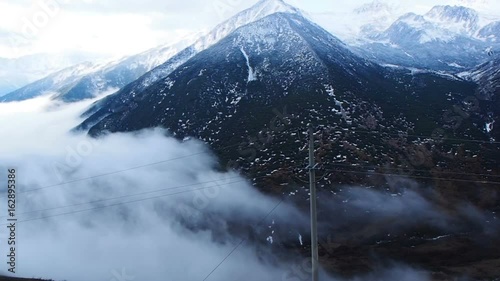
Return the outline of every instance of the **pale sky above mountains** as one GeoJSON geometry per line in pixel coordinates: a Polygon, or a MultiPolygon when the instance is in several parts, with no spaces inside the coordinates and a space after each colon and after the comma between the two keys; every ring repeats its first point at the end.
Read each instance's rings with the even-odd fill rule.
{"type": "MultiPolygon", "coordinates": [[[[11,58],[38,53],[71,51],[96,53],[105,55],[120,56],[134,54],[162,44],[176,41],[206,31],[240,11],[253,5],[258,0],[186,0],[182,1],[164,0],[8,0],[0,2],[0,57],[11,58]]],[[[371,1],[365,0],[342,1],[338,0],[288,0],[286,2],[303,10],[319,23],[334,33],[341,33],[344,28],[338,24],[339,15],[343,19],[356,8],[371,1]]],[[[455,4],[459,3],[485,11],[493,15],[500,16],[500,1],[492,0],[422,0],[418,1],[380,0],[391,5],[394,18],[408,11],[424,13],[434,5],[455,4]]]]}

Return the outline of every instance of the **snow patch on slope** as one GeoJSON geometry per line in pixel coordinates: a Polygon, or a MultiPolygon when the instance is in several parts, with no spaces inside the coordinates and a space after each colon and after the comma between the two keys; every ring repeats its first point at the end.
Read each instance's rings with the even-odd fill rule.
{"type": "Polygon", "coordinates": [[[257,80],[256,75],[254,70],[251,66],[249,57],[247,53],[245,51],[243,47],[240,48],[240,49],[242,53],[246,60],[248,68],[248,82],[255,81],[257,80]]]}
{"type": "Polygon", "coordinates": [[[495,122],[493,121],[494,122],[486,123],[485,128],[487,132],[488,133],[489,133],[493,130],[493,126],[495,122]]]}

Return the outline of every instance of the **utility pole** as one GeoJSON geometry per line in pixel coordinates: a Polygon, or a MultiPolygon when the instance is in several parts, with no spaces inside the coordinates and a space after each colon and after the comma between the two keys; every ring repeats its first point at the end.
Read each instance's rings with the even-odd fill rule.
{"type": "Polygon", "coordinates": [[[318,264],[319,260],[318,251],[317,225],[317,206],[316,185],[316,181],[315,168],[316,170],[314,147],[314,132],[312,126],[310,126],[309,131],[309,167],[308,165],[310,180],[310,201],[311,223],[311,239],[312,261],[312,281],[318,281],[318,264]]]}

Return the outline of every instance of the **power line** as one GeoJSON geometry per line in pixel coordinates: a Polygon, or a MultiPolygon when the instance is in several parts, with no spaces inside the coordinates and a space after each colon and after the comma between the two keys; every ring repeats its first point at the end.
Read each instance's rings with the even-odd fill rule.
{"type": "MultiPolygon", "coordinates": [[[[99,178],[122,173],[139,169],[158,165],[173,161],[174,161],[191,157],[204,154],[210,154],[210,151],[205,150],[191,154],[173,158],[157,162],[142,165],[125,169],[102,174],[73,180],[57,184],[50,185],[39,188],[31,189],[23,191],[18,192],[17,194],[21,194],[40,191],[51,188],[64,186],[70,184],[99,178]]],[[[218,150],[223,150],[241,145],[243,143],[239,143],[216,149],[218,150]]],[[[276,135],[282,135],[290,132],[282,132],[280,133],[276,133],[276,135]]],[[[4,196],[0,196],[0,198],[7,198],[4,196]]],[[[299,131],[298,129],[293,131],[299,131]]]]}
{"type": "MultiPolygon", "coordinates": [[[[399,171],[403,169],[395,168],[391,168],[378,166],[360,165],[356,165],[342,164],[335,163],[331,164],[327,164],[332,166],[349,167],[354,167],[371,168],[376,169],[374,168],[379,168],[387,170],[399,171]]],[[[454,172],[438,171],[432,171],[433,172],[441,174],[460,175],[476,176],[480,176],[491,177],[500,178],[500,175],[487,174],[469,173],[454,172]]],[[[430,171],[432,170],[412,169],[412,171],[419,172],[432,172],[430,171]]]]}
{"type": "MultiPolygon", "coordinates": [[[[244,238],[223,258],[221,262],[219,262],[215,268],[202,280],[205,281],[223,264],[244,242],[248,240],[248,238],[244,238]]],[[[283,203],[285,199],[280,200],[277,205],[260,221],[254,228],[258,227],[283,203]]]]}
{"type": "Polygon", "coordinates": [[[197,153],[165,160],[163,161],[152,163],[134,167],[107,173],[102,174],[89,177],[81,178],[57,184],[50,185],[39,188],[22,191],[18,192],[18,194],[22,194],[27,193],[39,191],[51,188],[58,187],[74,183],[85,181],[117,174],[125,172],[153,166],[158,165],[172,161],[173,161],[186,158],[205,153],[206,152],[199,152],[201,153],[197,153]]]}
{"type": "Polygon", "coordinates": [[[333,168],[332,171],[348,173],[357,174],[373,175],[392,176],[397,177],[395,176],[404,177],[418,179],[424,179],[437,180],[453,182],[462,182],[473,183],[492,184],[496,184],[500,185],[500,182],[484,181],[473,180],[451,179],[435,177],[413,176],[410,175],[396,174],[381,173],[375,172],[364,172],[358,171],[344,170],[340,170],[333,168]]]}
{"type": "Polygon", "coordinates": [[[383,135],[396,136],[403,136],[419,138],[424,138],[438,140],[447,141],[468,142],[474,143],[493,144],[500,144],[500,142],[496,141],[488,141],[473,139],[463,139],[453,138],[441,137],[433,136],[419,135],[415,135],[403,133],[398,134],[376,131],[370,131],[354,130],[350,130],[358,133],[371,134],[383,135]]]}
{"type": "MultiPolygon", "coordinates": [[[[81,210],[63,213],[47,216],[30,219],[17,221],[17,223],[22,223],[34,221],[41,220],[49,218],[58,217],[74,214],[97,210],[112,207],[114,207],[126,204],[142,202],[153,199],[162,198],[168,197],[190,192],[208,189],[214,187],[213,186],[186,191],[185,191],[164,195],[146,198],[125,202],[116,203],[111,205],[97,207],[81,210]]],[[[244,238],[238,243],[210,273],[203,279],[203,281],[207,280],[236,250],[249,238],[244,238]]],[[[278,202],[278,204],[254,227],[258,227],[283,203],[285,199],[284,198],[278,202]]],[[[5,226],[9,224],[3,224],[0,226],[5,226]]],[[[245,182],[243,180],[239,182],[245,182]]],[[[222,185],[227,185],[226,183],[222,185]]]]}
{"type": "MultiPolygon", "coordinates": [[[[220,187],[219,180],[214,180],[205,182],[192,184],[161,189],[151,191],[116,197],[93,201],[70,205],[40,210],[32,211],[19,214],[23,215],[32,213],[49,211],[53,210],[62,209],[79,206],[98,203],[131,197],[161,192],[162,191],[172,190],[204,184],[211,183],[215,183],[220,187]]],[[[415,176],[399,174],[393,174],[373,172],[366,171],[368,172],[345,170],[340,170],[336,169],[334,170],[326,171],[325,173],[333,171],[356,174],[374,175],[393,176],[399,176],[418,179],[424,179],[439,180],[455,182],[481,183],[486,184],[500,184],[500,182],[483,181],[471,180],[455,179],[451,179],[435,177],[415,176]]],[[[221,185],[225,185],[243,182],[246,180],[244,180],[227,183],[221,185]]],[[[225,180],[230,180],[240,178],[238,177],[230,177],[225,180]]],[[[349,165],[331,164],[331,166],[347,166],[349,165]]],[[[260,177],[255,178],[257,179],[266,177],[265,176],[260,177]]],[[[153,199],[157,197],[152,197],[149,199],[153,199]]],[[[0,218],[3,218],[7,216],[1,216],[0,218]]],[[[358,167],[364,167],[362,166],[355,166],[358,167]]],[[[210,188],[214,186],[208,187],[210,188]]]]}
{"type": "MultiPolygon", "coordinates": [[[[218,184],[219,180],[217,180],[204,182],[186,185],[173,187],[140,193],[111,198],[65,206],[62,206],[48,209],[32,211],[20,214],[22,215],[39,212],[51,211],[52,210],[61,209],[79,206],[90,204],[98,203],[131,197],[155,193],[163,191],[172,190],[204,184],[211,183],[216,183],[217,186],[221,186],[243,182],[247,181],[245,180],[235,181],[222,184],[218,184]]],[[[336,169],[330,171],[334,171],[346,173],[370,175],[397,176],[419,179],[424,179],[439,180],[457,182],[477,183],[490,184],[500,184],[500,182],[480,181],[468,180],[454,179],[438,178],[418,176],[414,176],[398,174],[392,174],[372,172],[367,172],[347,170],[340,170],[336,169]]],[[[102,206],[97,208],[100,209],[120,205],[137,202],[164,197],[170,195],[162,195],[160,196],[148,197],[143,199],[124,202],[119,203],[106,206],[102,206]]],[[[173,195],[206,189],[215,187],[211,186],[205,188],[186,191],[178,193],[174,193],[173,195]]],[[[94,208],[78,211],[79,212],[94,210],[94,208]]],[[[72,214],[72,212],[56,215],[57,216],[69,214],[72,214]]],[[[265,178],[265,176],[254,178],[256,179],[265,178]]],[[[39,219],[49,218],[52,216],[48,216],[39,219]]],[[[239,177],[231,177],[230,179],[235,179],[239,177]]],[[[6,217],[4,216],[0,218],[6,217]]]]}
{"type": "MultiPolygon", "coordinates": [[[[198,152],[157,162],[142,165],[125,169],[102,174],[73,180],[60,183],[23,191],[18,192],[18,194],[22,194],[27,193],[40,191],[51,188],[64,186],[70,184],[99,178],[118,174],[139,169],[158,165],[174,161],[191,157],[204,154],[208,154],[211,152],[206,150],[198,152]]],[[[435,137],[414,135],[404,134],[392,134],[376,131],[370,132],[366,131],[351,130],[358,133],[379,134],[383,134],[397,136],[401,136],[401,135],[417,137],[422,138],[437,138],[435,137]]],[[[488,142],[476,140],[454,139],[446,139],[448,140],[476,142],[500,144],[500,142],[488,142]]],[[[223,150],[237,146],[241,145],[243,143],[239,143],[227,146],[217,149],[218,150],[223,150]]],[[[274,133],[277,135],[282,135],[290,132],[282,132],[280,133],[274,133]]],[[[295,132],[300,131],[302,129],[298,128],[293,130],[295,132]]],[[[476,174],[477,176],[481,176],[481,174],[476,174]]],[[[5,196],[1,196],[0,198],[5,198],[5,196]]]]}
{"type": "MultiPolygon", "coordinates": [[[[245,179],[240,180],[227,183],[220,184],[219,182],[223,180],[230,180],[242,178],[240,176],[236,176],[232,177],[221,179],[209,181],[172,187],[161,189],[144,192],[116,197],[109,198],[98,200],[80,203],[71,205],[62,206],[51,208],[20,213],[19,215],[24,215],[34,213],[50,211],[54,210],[80,206],[91,204],[100,203],[114,200],[143,195],[161,192],[161,191],[165,191],[172,190],[199,185],[210,183],[215,183],[215,185],[220,187],[226,185],[244,182],[248,181],[245,179]]],[[[266,178],[268,176],[262,176],[254,178],[254,180],[266,178]]],[[[154,199],[159,197],[148,197],[147,199],[154,199]]],[[[205,189],[216,187],[214,186],[210,186],[205,189]]],[[[9,216],[0,216],[0,218],[4,218],[9,216]]],[[[129,202],[123,202],[120,204],[126,204],[129,202]]],[[[135,203],[137,201],[130,201],[131,203],[135,203]]],[[[103,206],[100,208],[105,208],[108,206],[103,206]]],[[[200,189],[195,189],[193,191],[197,191],[200,189]]],[[[111,206],[116,206],[114,205],[108,205],[111,206]]]]}
{"type": "MultiPolygon", "coordinates": [[[[217,182],[221,180],[215,180],[211,181],[197,183],[179,186],[155,190],[122,196],[109,198],[98,200],[86,202],[70,205],[62,206],[51,208],[20,213],[19,215],[23,215],[41,212],[51,211],[59,209],[63,209],[72,207],[83,206],[83,205],[99,203],[120,199],[137,196],[155,193],[183,188],[211,183],[215,183],[219,186],[222,186],[217,182]]],[[[241,180],[222,184],[222,185],[226,185],[243,182],[247,180],[241,180]]],[[[238,175],[237,177],[225,178],[224,180],[236,179],[240,178],[238,175]]],[[[0,216],[0,218],[4,218],[9,216],[0,216]]],[[[208,189],[215,186],[210,186],[208,189]]]]}
{"type": "MultiPolygon", "coordinates": [[[[50,211],[54,210],[80,206],[98,203],[131,197],[161,192],[161,191],[165,191],[178,189],[188,187],[210,183],[215,183],[215,185],[219,187],[237,183],[245,182],[248,180],[244,179],[221,184],[219,182],[222,180],[229,180],[241,178],[240,176],[236,176],[227,178],[209,181],[166,188],[133,194],[127,195],[86,202],[70,205],[62,206],[51,208],[39,210],[31,211],[19,214],[20,215],[24,215],[34,213],[50,211]]],[[[96,209],[101,209],[130,203],[134,203],[143,201],[153,199],[164,197],[164,195],[159,196],[147,197],[140,200],[133,200],[105,206],[101,206],[96,209]]],[[[196,189],[172,194],[175,195],[195,191],[207,189],[215,187],[216,186],[210,186],[205,188],[200,189],[196,189]]],[[[268,176],[261,176],[253,179],[260,179],[265,178],[268,176]]],[[[55,216],[72,214],[72,211],[67,213],[61,214],[55,216]]],[[[94,210],[95,208],[83,210],[80,212],[94,210]]],[[[39,218],[40,219],[49,218],[53,216],[50,216],[39,218]]],[[[4,218],[9,216],[0,216],[0,218],[4,218]]]]}
{"type": "MultiPolygon", "coordinates": [[[[50,218],[63,216],[80,213],[108,208],[113,207],[119,206],[127,204],[142,202],[147,201],[153,199],[163,198],[177,195],[196,191],[205,190],[214,187],[212,186],[207,187],[185,191],[174,193],[157,196],[144,198],[140,199],[123,202],[116,203],[104,206],[100,206],[81,210],[75,211],[46,216],[35,218],[17,221],[17,223],[22,223],[40,220],[50,218]]],[[[9,224],[2,224],[1,226],[5,226],[9,224]]]]}
{"type": "Polygon", "coordinates": [[[138,166],[121,170],[116,171],[102,174],[84,178],[77,179],[57,184],[46,186],[40,188],[25,190],[17,193],[20,194],[38,191],[50,188],[62,186],[78,182],[86,181],[94,179],[122,173],[139,169],[158,165],[173,161],[187,158],[203,154],[208,153],[207,151],[202,151],[204,152],[200,152],[187,155],[169,159],[153,163],[138,166]]]}

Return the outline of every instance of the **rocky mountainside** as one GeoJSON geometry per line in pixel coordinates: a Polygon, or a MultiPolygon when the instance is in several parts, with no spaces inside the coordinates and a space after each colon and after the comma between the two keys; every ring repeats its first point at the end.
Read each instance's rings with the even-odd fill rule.
{"type": "MultiPolygon", "coordinates": [[[[160,124],[165,115],[188,115],[174,103],[183,103],[182,99],[194,100],[211,112],[193,117],[191,122],[205,124],[220,114],[219,119],[232,118],[232,111],[246,112],[240,106],[249,102],[255,104],[271,104],[275,100],[285,100],[301,91],[314,92],[319,88],[324,91],[335,91],[329,83],[336,82],[339,86],[347,84],[363,86],[366,80],[370,81],[382,78],[375,71],[383,69],[351,53],[345,45],[325,31],[298,15],[287,13],[277,13],[245,26],[237,30],[212,47],[198,54],[166,77],[149,86],[130,104],[122,96],[128,94],[123,91],[112,97],[119,104],[109,103],[99,109],[89,120],[86,125],[106,117],[97,127],[109,129],[116,126],[130,126],[132,120],[137,120],[136,128],[146,125],[139,123],[146,122],[160,124]],[[132,117],[127,121],[116,123],[112,116],[122,120],[140,105],[148,106],[154,103],[155,110],[149,119],[132,117]],[[248,93],[250,89],[256,89],[256,95],[248,93]],[[204,116],[210,120],[199,119],[204,116]],[[309,80],[312,84],[302,83],[309,80]],[[187,94],[174,94],[183,92],[187,94]]],[[[174,127],[187,128],[187,124],[181,123],[174,127]]],[[[96,126],[92,131],[99,131],[96,126]]],[[[184,105],[193,106],[189,102],[184,105]]],[[[330,97],[335,97],[333,92],[330,97]]]]}
{"type": "MultiPolygon", "coordinates": [[[[266,123],[273,118],[272,110],[266,114],[263,108],[285,108],[300,122],[295,129],[301,131],[305,130],[304,125],[309,122],[329,127],[340,135],[363,139],[364,144],[356,144],[368,156],[374,141],[382,145],[374,151],[385,152],[391,149],[379,139],[361,138],[357,131],[368,128],[365,120],[371,120],[376,128],[387,133],[432,135],[434,128],[453,128],[450,133],[458,138],[464,135],[490,141],[483,125],[487,120],[484,114],[471,115],[458,132],[447,118],[443,117],[446,111],[476,91],[476,85],[459,79],[425,73],[416,74],[402,70],[384,69],[351,53],[343,43],[313,23],[294,13],[277,13],[238,29],[213,46],[201,52],[176,69],[170,74],[130,96],[129,87],[95,105],[86,113],[88,118],[80,127],[95,135],[105,132],[130,131],[151,127],[162,126],[168,128],[179,137],[198,137],[218,148],[245,141],[244,136],[252,135],[268,129],[266,123]]],[[[276,163],[268,167],[256,161],[245,167],[253,173],[252,168],[266,170],[279,168],[276,163]]],[[[276,142],[276,155],[285,155],[296,152],[299,146],[287,152],[276,142]]],[[[230,159],[239,158],[237,149],[227,152],[230,159]]],[[[371,159],[371,164],[380,160],[371,159]]]]}
{"type": "Polygon", "coordinates": [[[485,26],[478,31],[478,37],[487,41],[488,43],[497,44],[500,42],[500,22],[496,21],[489,24],[485,26]]]}
{"type": "Polygon", "coordinates": [[[500,131],[498,124],[499,124],[498,116],[500,115],[500,68],[498,67],[500,63],[500,58],[496,58],[479,66],[472,71],[464,72],[460,74],[460,76],[471,81],[473,81],[479,85],[476,91],[475,96],[482,100],[487,100],[489,103],[489,110],[485,115],[488,120],[485,125],[485,129],[490,135],[498,136],[498,131],[500,131]]]}
{"type": "Polygon", "coordinates": [[[466,72],[461,74],[461,76],[469,79],[478,83],[479,87],[478,89],[479,93],[478,95],[485,99],[489,100],[493,100],[500,96],[500,70],[499,66],[500,62],[500,58],[496,58],[475,68],[472,72],[466,72]]]}

